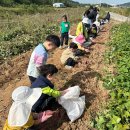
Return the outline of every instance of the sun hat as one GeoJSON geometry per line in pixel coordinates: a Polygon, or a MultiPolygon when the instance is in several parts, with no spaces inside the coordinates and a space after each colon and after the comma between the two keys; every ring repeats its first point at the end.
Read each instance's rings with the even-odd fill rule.
{"type": "Polygon", "coordinates": [[[32,107],[35,103],[40,97],[42,93],[42,92],[41,88],[34,88],[32,89],[26,86],[21,86],[17,88],[13,91],[12,96],[13,101],[14,101],[10,109],[8,117],[8,124],[11,126],[22,126],[26,124],[29,118],[31,111],[32,107]]]}
{"type": "Polygon", "coordinates": [[[81,34],[80,35],[74,38],[73,41],[74,43],[81,44],[81,45],[86,41],[84,36],[81,34]]]}

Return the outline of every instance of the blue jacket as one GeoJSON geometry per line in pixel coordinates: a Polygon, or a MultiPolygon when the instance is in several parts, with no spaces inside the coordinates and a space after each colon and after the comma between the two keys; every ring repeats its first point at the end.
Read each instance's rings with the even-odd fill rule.
{"type": "MultiPolygon", "coordinates": [[[[43,111],[46,110],[50,103],[52,103],[52,100],[53,102],[55,98],[46,94],[42,94],[38,100],[33,106],[32,108],[32,112],[34,112],[38,113],[43,111]]],[[[40,76],[35,80],[36,81],[32,83],[31,88],[38,88],[36,87],[40,88],[44,88],[49,86],[49,87],[53,89],[54,87],[54,85],[46,78],[42,76],[40,76]]]]}
{"type": "Polygon", "coordinates": [[[46,78],[42,76],[40,76],[35,80],[36,81],[32,83],[31,88],[38,88],[36,87],[40,88],[38,87],[43,88],[48,86],[53,89],[54,87],[54,85],[46,78]]]}

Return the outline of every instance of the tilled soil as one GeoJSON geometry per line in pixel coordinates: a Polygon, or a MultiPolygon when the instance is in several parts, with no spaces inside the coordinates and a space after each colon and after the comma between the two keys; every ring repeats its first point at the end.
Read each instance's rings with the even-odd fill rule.
{"type": "MultiPolygon", "coordinates": [[[[79,85],[82,91],[81,94],[86,96],[86,107],[84,112],[81,118],[77,120],[73,123],[70,123],[65,111],[60,107],[53,117],[44,123],[34,129],[41,130],[94,130],[94,129],[90,127],[90,119],[95,117],[96,113],[99,112],[100,108],[104,106],[106,103],[108,98],[108,94],[107,90],[104,89],[102,85],[103,83],[101,79],[105,76],[104,70],[106,66],[105,65],[103,56],[105,51],[107,50],[107,48],[105,44],[109,39],[109,33],[111,28],[115,22],[109,22],[111,23],[105,25],[99,35],[95,40],[96,44],[94,44],[91,48],[91,53],[86,55],[82,57],[78,65],[77,65],[71,70],[66,70],[63,65],[61,65],[60,61],[60,57],[63,50],[58,48],[57,50],[50,54],[48,61],[48,63],[54,64],[58,67],[59,71],[54,81],[56,88],[62,90],[75,85],[79,85]]],[[[11,98],[11,94],[14,89],[19,86],[24,85],[30,86],[30,83],[28,78],[26,74],[26,71],[30,56],[32,51],[29,51],[21,55],[15,57],[10,60],[6,61],[4,64],[0,65],[0,99],[0,129],[2,129],[4,123],[7,117],[8,111],[12,102],[11,98]]],[[[74,25],[71,32],[75,32],[75,27],[74,25]]]]}

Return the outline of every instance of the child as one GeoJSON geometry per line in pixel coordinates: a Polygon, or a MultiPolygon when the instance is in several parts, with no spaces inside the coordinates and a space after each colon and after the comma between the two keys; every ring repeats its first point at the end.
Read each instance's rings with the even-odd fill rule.
{"type": "Polygon", "coordinates": [[[67,17],[65,14],[62,18],[62,23],[61,21],[60,26],[61,40],[61,44],[60,48],[62,48],[64,40],[65,40],[65,45],[68,45],[69,34],[70,26],[70,22],[67,21],[67,17]]]}
{"type": "Polygon", "coordinates": [[[91,40],[90,42],[88,41],[87,43],[83,35],[80,35],[76,37],[71,40],[76,44],[77,44],[79,51],[80,49],[83,53],[83,51],[87,53],[89,53],[90,52],[88,48],[91,44],[91,40]]]}
{"type": "Polygon", "coordinates": [[[96,38],[97,34],[97,28],[96,24],[93,24],[90,31],[89,32],[89,37],[94,38],[96,38]]]}
{"type": "Polygon", "coordinates": [[[35,80],[36,81],[32,83],[31,88],[42,88],[42,91],[43,93],[40,97],[38,101],[34,104],[32,108],[33,112],[39,113],[40,112],[46,110],[52,106],[52,105],[56,105],[53,103],[57,103],[55,102],[55,98],[56,98],[64,94],[66,92],[64,91],[58,91],[54,89],[54,85],[51,82],[54,76],[54,73],[55,75],[58,71],[58,70],[55,65],[50,64],[46,64],[46,65],[41,66],[39,70],[40,74],[40,76],[35,80]]]}
{"type": "Polygon", "coordinates": [[[82,21],[78,23],[78,25],[76,31],[76,36],[83,35],[86,41],[88,41],[89,36],[88,38],[88,32],[90,29],[92,23],[91,23],[90,19],[84,17],[82,21]]]}
{"type": "Polygon", "coordinates": [[[64,50],[60,59],[62,64],[64,64],[66,68],[69,68],[67,69],[74,67],[76,63],[76,61],[78,57],[74,57],[76,56],[74,54],[78,47],[77,44],[76,44],[72,42],[72,44],[71,42],[69,48],[65,49],[67,50],[64,50]]]}
{"type": "Polygon", "coordinates": [[[20,86],[13,91],[12,95],[13,103],[9,111],[8,119],[7,119],[5,124],[3,130],[26,130],[34,125],[36,125],[45,121],[53,115],[53,112],[48,110],[38,114],[35,114],[30,111],[32,111],[32,107],[40,97],[42,93],[42,89],[40,88],[31,89],[31,88],[24,86],[20,86]]]}
{"type": "Polygon", "coordinates": [[[41,67],[44,63],[45,65],[48,57],[48,52],[51,51],[60,46],[60,40],[58,36],[54,35],[49,35],[48,37],[47,35],[46,41],[44,43],[40,43],[34,50],[32,53],[29,63],[27,70],[27,75],[28,75],[31,82],[31,84],[36,80],[39,75],[39,70],[38,72],[40,65],[41,67]]]}

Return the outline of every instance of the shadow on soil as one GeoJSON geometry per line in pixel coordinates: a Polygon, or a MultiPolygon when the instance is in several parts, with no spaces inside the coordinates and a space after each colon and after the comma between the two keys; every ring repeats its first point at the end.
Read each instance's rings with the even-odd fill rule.
{"type": "MultiPolygon", "coordinates": [[[[82,71],[80,72],[79,72],[72,76],[71,80],[68,81],[61,90],[67,89],[69,87],[67,86],[72,86],[79,85],[80,87],[83,91],[81,91],[81,96],[84,95],[85,95],[86,103],[86,109],[88,109],[91,105],[91,104],[94,100],[96,98],[96,94],[93,93],[93,94],[83,90],[87,87],[91,87],[86,85],[87,83],[87,79],[90,78],[94,78],[96,77],[101,78],[101,75],[98,73],[94,71],[82,71]]],[[[58,111],[54,114],[52,118],[51,118],[47,121],[44,123],[43,123],[37,127],[32,130],[57,130],[63,123],[68,122],[69,122],[69,120],[65,111],[62,107],[57,107],[58,111]]],[[[84,115],[83,113],[82,117],[84,115]]]]}
{"type": "Polygon", "coordinates": [[[79,85],[81,89],[87,88],[86,87],[87,83],[87,79],[98,77],[99,78],[103,78],[100,76],[102,75],[97,72],[92,70],[90,71],[83,71],[79,72],[72,76],[72,78],[67,82],[66,83],[62,89],[61,90],[67,89],[69,87],[67,86],[72,86],[79,85]]]}

